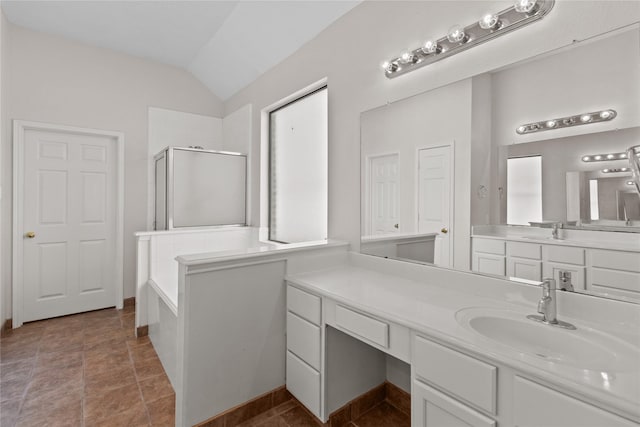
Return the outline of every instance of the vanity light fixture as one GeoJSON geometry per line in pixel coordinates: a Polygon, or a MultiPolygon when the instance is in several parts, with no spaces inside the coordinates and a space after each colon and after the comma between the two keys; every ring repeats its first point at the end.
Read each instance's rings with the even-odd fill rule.
{"type": "Polygon", "coordinates": [[[423,46],[404,53],[397,57],[383,63],[383,69],[387,78],[393,78],[453,55],[507,33],[537,21],[545,16],[554,6],[556,0],[515,0],[514,5],[495,14],[489,13],[485,15],[478,21],[465,27],[456,25],[450,28],[446,36],[426,41],[423,46]]]}
{"type": "Polygon", "coordinates": [[[585,113],[572,116],[541,121],[522,125],[516,128],[516,133],[522,135],[540,131],[563,128],[580,125],[603,122],[613,120],[617,115],[616,111],[611,109],[587,113],[585,113]]]}
{"type": "Polygon", "coordinates": [[[582,156],[581,160],[584,162],[609,161],[616,160],[624,160],[628,158],[627,154],[623,152],[618,153],[601,154],[591,155],[582,156]]]}
{"type": "Polygon", "coordinates": [[[602,172],[605,173],[614,173],[629,172],[631,168],[625,167],[621,168],[608,168],[602,169],[602,172]]]}

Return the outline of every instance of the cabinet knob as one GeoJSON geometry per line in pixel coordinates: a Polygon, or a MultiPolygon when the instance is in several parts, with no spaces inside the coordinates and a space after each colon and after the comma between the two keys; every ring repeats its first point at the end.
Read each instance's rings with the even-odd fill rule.
{"type": "Polygon", "coordinates": [[[441,230],[441,231],[443,234],[447,234],[449,230],[447,229],[449,228],[443,227],[441,230]]]}
{"type": "Polygon", "coordinates": [[[30,239],[35,237],[35,232],[31,231],[30,231],[25,234],[25,235],[27,238],[31,238],[30,239]]]}

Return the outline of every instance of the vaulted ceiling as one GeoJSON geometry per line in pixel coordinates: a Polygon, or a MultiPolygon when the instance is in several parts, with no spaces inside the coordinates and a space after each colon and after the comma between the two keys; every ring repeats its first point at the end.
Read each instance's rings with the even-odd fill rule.
{"type": "Polygon", "coordinates": [[[227,99],[298,49],[337,19],[357,5],[361,0],[345,1],[239,1],[43,1],[3,0],[1,4],[5,16],[11,23],[38,31],[58,35],[89,44],[173,65],[188,70],[222,100],[227,99]]]}

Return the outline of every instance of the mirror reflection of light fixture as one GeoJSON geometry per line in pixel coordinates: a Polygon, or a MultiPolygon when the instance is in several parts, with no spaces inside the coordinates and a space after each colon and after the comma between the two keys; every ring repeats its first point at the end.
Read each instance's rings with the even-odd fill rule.
{"type": "Polygon", "coordinates": [[[596,123],[613,120],[617,115],[617,111],[610,109],[605,110],[575,115],[567,117],[553,119],[525,124],[521,125],[516,128],[516,133],[522,135],[546,130],[557,129],[581,125],[596,123]]]}
{"type": "Polygon", "coordinates": [[[514,5],[495,14],[487,13],[478,21],[465,27],[455,25],[450,28],[446,36],[428,41],[422,46],[407,52],[396,58],[389,60],[384,64],[392,64],[383,68],[387,78],[393,78],[458,53],[499,36],[537,21],[545,16],[554,6],[556,0],[515,0],[514,5]]]}
{"type": "Polygon", "coordinates": [[[605,173],[614,173],[629,172],[631,168],[625,167],[621,168],[608,168],[602,169],[602,172],[605,173]]]}
{"type": "Polygon", "coordinates": [[[581,160],[584,162],[610,161],[615,160],[624,160],[628,158],[627,153],[621,152],[617,153],[600,154],[592,155],[587,155],[582,157],[581,160]]]}

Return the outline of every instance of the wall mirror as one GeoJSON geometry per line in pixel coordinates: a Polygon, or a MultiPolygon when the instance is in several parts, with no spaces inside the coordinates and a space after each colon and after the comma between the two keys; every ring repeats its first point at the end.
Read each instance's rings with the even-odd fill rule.
{"type": "Polygon", "coordinates": [[[640,28],[635,24],[487,73],[485,73],[361,113],[361,252],[384,257],[504,276],[531,284],[551,275],[559,280],[566,272],[575,291],[638,302],[640,291],[640,197],[631,181],[628,159],[614,158],[640,142],[640,28]],[[616,117],[608,121],[520,134],[516,130],[524,124],[602,111],[615,109],[616,117]],[[599,248],[623,251],[631,266],[614,271],[594,265],[589,260],[598,258],[596,242],[608,242],[599,248]],[[579,251],[576,260],[556,262],[553,254],[562,249],[579,251]]]}

